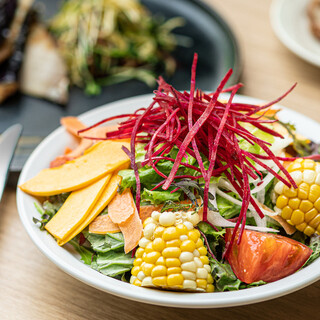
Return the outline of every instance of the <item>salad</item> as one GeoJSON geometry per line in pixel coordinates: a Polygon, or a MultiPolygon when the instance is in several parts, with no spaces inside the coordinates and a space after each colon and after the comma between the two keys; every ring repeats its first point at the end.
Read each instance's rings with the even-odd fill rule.
{"type": "Polygon", "coordinates": [[[233,98],[243,84],[225,87],[232,70],[227,73],[215,92],[206,93],[196,88],[196,67],[198,57],[195,53],[192,67],[190,92],[179,92],[161,78],[148,108],[138,108],[133,114],[124,114],[105,119],[89,127],[74,117],[62,118],[61,123],[80,142],[75,149],[66,149],[64,154],[52,160],[50,167],[41,171],[33,178],[19,186],[21,190],[38,198],[35,205],[41,215],[33,218],[40,228],[49,232],[57,241],[57,245],[72,245],[79,253],[83,262],[103,274],[138,286],[177,291],[204,292],[238,290],[279,280],[312,263],[320,254],[320,179],[319,146],[310,140],[297,134],[293,125],[278,120],[277,114],[279,110],[271,108],[293,90],[295,85],[278,99],[263,105],[257,105],[234,102],[233,98]],[[228,100],[221,100],[220,93],[230,92],[228,100]]]}

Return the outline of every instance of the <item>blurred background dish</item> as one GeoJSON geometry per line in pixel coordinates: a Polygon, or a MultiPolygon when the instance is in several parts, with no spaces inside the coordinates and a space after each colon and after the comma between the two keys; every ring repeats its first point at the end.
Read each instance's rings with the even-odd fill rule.
{"type": "Polygon", "coordinates": [[[318,0],[274,0],[271,7],[270,16],[272,26],[275,33],[281,42],[291,51],[301,58],[316,66],[320,67],[320,40],[312,31],[312,27],[315,23],[320,24],[320,4],[318,0]]]}
{"type": "MultiPolygon", "coordinates": [[[[25,61],[30,61],[29,68],[22,66],[22,74],[24,81],[23,91],[36,96],[41,96],[47,100],[41,99],[18,93],[9,98],[0,105],[0,133],[9,125],[16,122],[22,123],[24,127],[24,135],[21,139],[11,168],[12,171],[19,171],[30,153],[41,140],[58,126],[60,118],[67,115],[77,115],[100,105],[123,98],[151,92],[153,88],[138,80],[129,80],[125,82],[103,87],[100,94],[95,96],[89,96],[84,93],[83,89],[73,86],[67,91],[65,90],[68,80],[65,76],[66,71],[60,63],[58,72],[56,72],[52,86],[55,90],[50,90],[51,85],[43,86],[45,94],[37,92],[39,85],[29,87],[36,80],[41,84],[45,83],[37,78],[29,70],[34,70],[38,62],[46,62],[47,68],[51,65],[48,59],[35,58],[41,46],[42,52],[50,52],[52,64],[57,65],[58,58],[55,50],[52,50],[52,40],[46,33],[42,26],[32,30],[26,44],[26,54],[25,61]],[[46,37],[46,44],[37,40],[42,37],[46,37]],[[64,106],[48,100],[53,100],[60,103],[67,102],[64,106]],[[54,95],[58,92],[61,101],[54,95]],[[27,44],[32,41],[32,46],[27,44]],[[59,90],[68,96],[63,95],[59,90]]],[[[240,76],[241,64],[239,50],[236,40],[231,30],[220,15],[199,1],[193,0],[164,0],[160,2],[155,0],[145,0],[141,2],[154,15],[163,16],[166,20],[175,17],[183,17],[185,25],[174,29],[173,33],[187,42],[184,46],[178,45],[172,54],[176,62],[176,70],[172,76],[167,76],[162,72],[163,76],[167,79],[177,88],[181,90],[188,89],[190,85],[188,81],[190,72],[189,68],[194,52],[198,53],[200,57],[197,74],[197,82],[200,87],[206,90],[214,89],[229,68],[233,68],[234,74],[229,84],[235,83],[240,76]]],[[[36,7],[40,8],[42,18],[47,21],[59,11],[60,1],[41,0],[35,2],[36,7]]]]}

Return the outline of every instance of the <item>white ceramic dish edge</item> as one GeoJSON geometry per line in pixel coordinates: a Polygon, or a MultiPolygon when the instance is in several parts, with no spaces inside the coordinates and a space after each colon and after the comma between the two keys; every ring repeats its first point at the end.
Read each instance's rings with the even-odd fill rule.
{"type": "MultiPolygon", "coordinates": [[[[271,24],[275,34],[282,43],[285,46],[291,51],[299,57],[308,62],[316,66],[320,67],[320,55],[317,53],[310,50],[304,46],[290,35],[288,31],[288,25],[283,21],[282,16],[282,12],[287,9],[288,5],[292,6],[296,6],[296,0],[273,0],[270,9],[270,18],[271,24]]],[[[303,26],[305,34],[305,39],[308,39],[308,43],[313,43],[311,44],[319,43],[319,49],[320,47],[320,42],[312,34],[310,28],[303,26]]],[[[302,2],[300,1],[297,5],[301,6],[305,5],[306,1],[302,2]]]]}
{"type": "MultiPolygon", "coordinates": [[[[42,253],[65,272],[77,279],[91,286],[114,295],[128,299],[151,304],[173,307],[190,308],[210,308],[225,307],[249,304],[279,297],[307,286],[320,279],[320,259],[304,269],[290,276],[275,282],[262,286],[238,291],[209,293],[202,294],[196,293],[179,293],[148,289],[133,286],[103,275],[85,265],[70,252],[64,248],[59,247],[50,235],[42,231],[32,222],[32,218],[36,213],[33,204],[35,200],[30,196],[17,189],[17,204],[20,218],[29,236],[42,253]]],[[[65,146],[73,142],[70,137],[61,126],[48,136],[36,149],[29,158],[20,175],[19,184],[34,176],[39,170],[49,165],[49,161],[62,152],[65,146]],[[51,144],[60,139],[64,142],[60,145],[51,144]],[[40,164],[35,168],[34,163],[40,164]]],[[[149,94],[119,101],[100,107],[81,115],[80,119],[87,124],[91,124],[105,117],[121,113],[131,112],[139,107],[148,105],[153,95],[149,94]]],[[[314,130],[320,130],[319,124],[301,114],[282,107],[281,118],[286,118],[297,124],[298,131],[309,137],[314,136],[314,130]]],[[[261,100],[243,96],[235,96],[236,100],[249,103],[261,103],[261,100]]]]}

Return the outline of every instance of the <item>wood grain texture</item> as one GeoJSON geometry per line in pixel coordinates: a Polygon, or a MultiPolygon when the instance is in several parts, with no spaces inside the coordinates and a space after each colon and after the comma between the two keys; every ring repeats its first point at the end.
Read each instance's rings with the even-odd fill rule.
{"type": "MultiPolygon", "coordinates": [[[[15,319],[77,320],[84,319],[96,320],[105,319],[119,320],[148,319],[256,319],[312,319],[320,310],[320,282],[289,295],[265,302],[247,306],[217,309],[207,309],[197,310],[166,308],[128,301],[94,289],[74,279],[60,270],[45,257],[40,252],[33,244],[26,233],[19,219],[15,201],[15,189],[8,187],[0,204],[0,320],[15,319]]],[[[243,63],[243,75],[241,80],[245,85],[241,93],[266,100],[275,98],[297,81],[298,88],[283,101],[283,105],[301,112],[320,122],[320,70],[299,59],[286,49],[273,34],[269,21],[269,8],[271,1],[233,0],[206,0],[211,5],[226,18],[238,38],[242,53],[243,63]]]]}

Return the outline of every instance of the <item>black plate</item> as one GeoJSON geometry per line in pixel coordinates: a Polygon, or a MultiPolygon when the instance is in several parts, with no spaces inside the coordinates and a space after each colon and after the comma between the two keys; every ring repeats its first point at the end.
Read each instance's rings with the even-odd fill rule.
{"type": "MultiPolygon", "coordinates": [[[[229,84],[236,82],[239,78],[241,66],[238,46],[234,36],[227,24],[213,9],[196,0],[143,0],[142,2],[148,7],[150,11],[168,18],[182,15],[186,22],[185,26],[176,29],[174,33],[186,36],[192,39],[193,45],[189,47],[178,47],[174,53],[178,63],[176,74],[167,80],[180,90],[188,89],[190,85],[190,70],[194,52],[199,53],[199,59],[197,71],[197,87],[207,91],[215,88],[229,68],[233,68],[234,72],[229,84]]],[[[70,91],[70,98],[67,106],[60,106],[44,100],[18,94],[6,101],[0,108],[0,132],[4,131],[8,126],[18,122],[24,126],[24,131],[11,167],[11,171],[20,171],[27,158],[38,143],[53,130],[59,126],[59,118],[68,115],[78,115],[95,107],[117,100],[128,97],[153,92],[151,88],[140,82],[134,80],[104,88],[101,95],[93,97],[86,96],[81,89],[73,87],[70,91]]],[[[58,11],[59,1],[42,0],[38,2],[43,4],[43,15],[47,20],[58,11]]]]}

